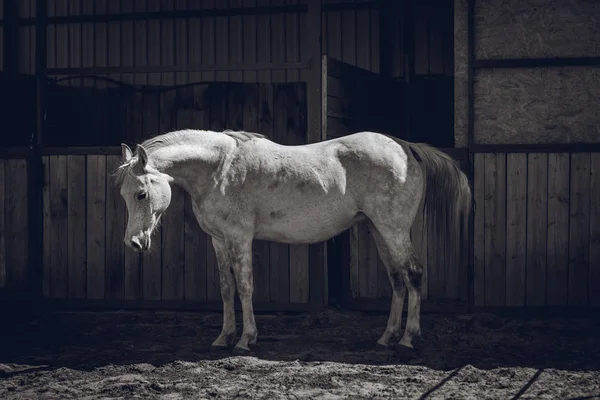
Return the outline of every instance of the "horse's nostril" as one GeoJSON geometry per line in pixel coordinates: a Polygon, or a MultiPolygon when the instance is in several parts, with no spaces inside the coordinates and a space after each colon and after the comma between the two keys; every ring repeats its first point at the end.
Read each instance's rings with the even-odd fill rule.
{"type": "Polygon", "coordinates": [[[132,247],[136,249],[137,250],[141,250],[141,246],[138,240],[134,239],[132,239],[131,242],[132,247]]]}

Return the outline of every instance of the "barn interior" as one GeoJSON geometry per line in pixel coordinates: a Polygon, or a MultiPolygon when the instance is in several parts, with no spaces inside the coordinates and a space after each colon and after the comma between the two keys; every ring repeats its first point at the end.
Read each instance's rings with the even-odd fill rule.
{"type": "MultiPolygon", "coordinates": [[[[222,306],[217,261],[209,236],[195,222],[188,193],[174,186],[171,206],[154,238],[156,250],[143,256],[123,246],[127,211],[110,175],[121,162],[121,142],[134,146],[150,137],[176,129],[243,130],[261,133],[280,144],[299,145],[339,138],[365,129],[416,142],[425,142],[449,154],[469,178],[475,207],[459,227],[440,237],[429,230],[422,204],[411,231],[412,243],[425,271],[421,288],[422,349],[410,362],[373,347],[390,311],[392,288],[368,225],[362,223],[325,242],[305,246],[258,241],[253,242],[254,304],[262,340],[255,355],[293,374],[297,359],[304,364],[297,384],[274,375],[248,396],[314,398],[325,394],[419,398],[496,393],[498,397],[584,398],[600,393],[599,353],[592,338],[597,337],[600,284],[600,130],[600,6],[593,0],[0,0],[0,317],[4,319],[0,358],[0,398],[41,397],[50,380],[94,380],[89,396],[158,396],[160,392],[228,398],[240,395],[243,382],[225,371],[244,370],[253,377],[272,371],[264,363],[251,368],[239,359],[205,350],[219,330],[222,306]],[[317,361],[345,364],[327,371],[340,379],[354,373],[364,377],[341,384],[320,383],[317,361]],[[101,380],[101,368],[124,379],[119,385],[101,380]],[[376,375],[389,366],[400,379],[376,375]],[[185,387],[175,388],[178,376],[188,374],[185,387]],[[141,378],[122,378],[130,370],[141,378]],[[198,366],[212,372],[189,372],[198,366]],[[410,381],[418,371],[423,381],[410,381]]],[[[88,389],[51,388],[49,396],[82,398],[88,389]]]]}

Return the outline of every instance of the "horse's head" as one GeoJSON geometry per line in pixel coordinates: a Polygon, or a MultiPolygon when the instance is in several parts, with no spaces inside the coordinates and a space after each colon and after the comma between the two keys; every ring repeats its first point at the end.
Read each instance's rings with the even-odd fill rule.
{"type": "Polygon", "coordinates": [[[157,226],[162,214],[169,206],[171,199],[171,190],[170,183],[174,178],[155,169],[149,161],[147,151],[139,144],[135,156],[126,144],[122,144],[123,163],[117,172],[117,178],[121,183],[120,192],[126,203],[128,216],[124,241],[126,245],[138,251],[147,251],[150,247],[152,233],[157,226]]]}

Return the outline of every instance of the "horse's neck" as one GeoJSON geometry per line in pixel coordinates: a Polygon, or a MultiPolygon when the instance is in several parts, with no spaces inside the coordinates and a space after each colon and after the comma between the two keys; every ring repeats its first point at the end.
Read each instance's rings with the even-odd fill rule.
{"type": "Polygon", "coordinates": [[[174,183],[191,193],[201,191],[209,184],[222,166],[223,159],[230,150],[227,142],[217,141],[209,144],[205,142],[201,143],[178,143],[167,145],[155,150],[150,157],[152,161],[153,166],[161,172],[169,175],[174,179],[174,183]]]}

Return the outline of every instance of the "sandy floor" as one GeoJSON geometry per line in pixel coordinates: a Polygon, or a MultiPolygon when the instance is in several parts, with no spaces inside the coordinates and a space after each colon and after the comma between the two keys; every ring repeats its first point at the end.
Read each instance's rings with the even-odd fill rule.
{"type": "Polygon", "coordinates": [[[234,357],[226,352],[211,352],[208,347],[220,330],[221,314],[158,312],[59,313],[13,328],[13,332],[5,331],[0,346],[0,399],[119,399],[144,398],[159,399],[229,399],[233,398],[268,399],[416,399],[420,398],[441,399],[551,399],[600,398],[600,321],[592,319],[511,319],[488,315],[466,316],[422,316],[423,337],[413,360],[401,359],[392,352],[379,349],[375,344],[385,325],[386,316],[328,310],[319,314],[285,315],[257,315],[259,342],[250,357],[234,357]]]}

